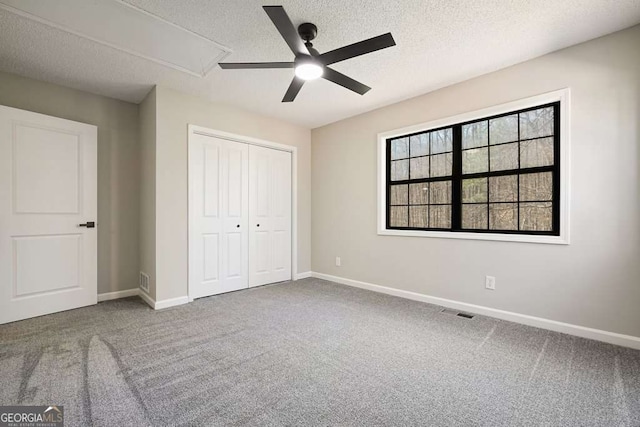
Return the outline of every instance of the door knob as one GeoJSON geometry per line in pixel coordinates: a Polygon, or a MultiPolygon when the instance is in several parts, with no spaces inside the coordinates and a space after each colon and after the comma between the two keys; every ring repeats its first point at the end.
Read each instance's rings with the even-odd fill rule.
{"type": "Polygon", "coordinates": [[[240,228],[240,225],[239,224],[235,227],[240,228]]]}
{"type": "Polygon", "coordinates": [[[257,227],[260,227],[260,224],[257,224],[257,227]]]}
{"type": "Polygon", "coordinates": [[[95,222],[87,222],[83,224],[80,224],[77,226],[82,227],[91,228],[95,228],[95,222]]]}

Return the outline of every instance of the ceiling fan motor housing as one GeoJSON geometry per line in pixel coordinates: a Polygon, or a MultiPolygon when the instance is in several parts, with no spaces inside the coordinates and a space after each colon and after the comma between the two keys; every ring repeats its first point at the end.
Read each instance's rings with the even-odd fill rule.
{"type": "Polygon", "coordinates": [[[298,26],[298,33],[302,39],[308,42],[314,39],[317,35],[317,26],[311,23],[304,23],[298,26]]]}

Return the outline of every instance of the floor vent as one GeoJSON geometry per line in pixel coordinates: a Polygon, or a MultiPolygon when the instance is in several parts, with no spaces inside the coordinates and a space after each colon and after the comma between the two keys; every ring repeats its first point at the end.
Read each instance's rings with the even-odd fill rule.
{"type": "Polygon", "coordinates": [[[449,315],[452,315],[468,319],[471,319],[475,316],[470,314],[451,309],[449,309],[445,308],[441,310],[441,313],[449,315]]]}
{"type": "Polygon", "coordinates": [[[468,319],[472,319],[474,316],[470,314],[466,313],[458,313],[457,315],[458,317],[462,317],[468,319]]]}

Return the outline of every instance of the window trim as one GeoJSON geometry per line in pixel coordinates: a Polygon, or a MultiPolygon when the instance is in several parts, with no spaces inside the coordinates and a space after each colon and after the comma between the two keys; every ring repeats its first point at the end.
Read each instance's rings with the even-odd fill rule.
{"type": "Polygon", "coordinates": [[[570,229],[569,218],[570,202],[569,198],[570,180],[570,88],[563,89],[507,103],[428,122],[389,131],[378,134],[378,145],[377,150],[378,158],[377,170],[378,204],[377,235],[394,236],[445,238],[520,242],[554,244],[569,244],[570,229]],[[387,140],[409,134],[433,130],[454,125],[530,108],[560,101],[560,172],[559,217],[560,235],[515,234],[487,231],[455,231],[387,229],[387,155],[386,144],[387,140]]]}

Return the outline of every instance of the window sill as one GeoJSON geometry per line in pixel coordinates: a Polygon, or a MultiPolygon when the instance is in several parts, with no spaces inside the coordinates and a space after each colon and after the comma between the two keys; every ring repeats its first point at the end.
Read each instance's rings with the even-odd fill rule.
{"type": "Polygon", "coordinates": [[[569,245],[569,240],[567,236],[528,235],[516,234],[486,233],[461,232],[441,231],[424,231],[402,230],[395,230],[383,229],[378,231],[377,235],[388,236],[419,237],[434,238],[456,239],[513,242],[546,244],[569,245]]]}

